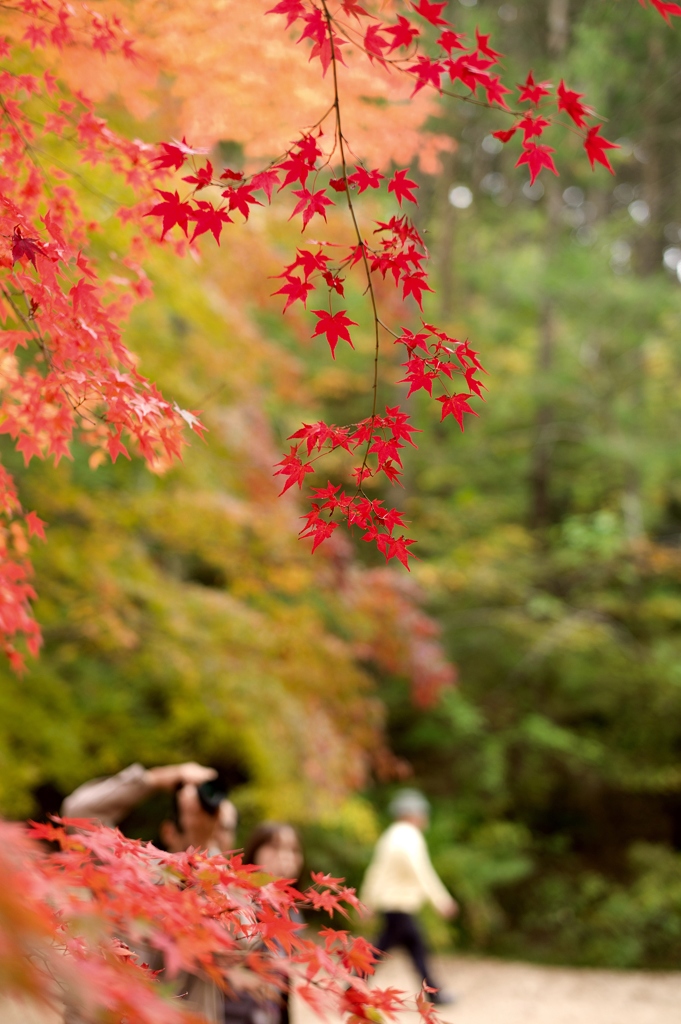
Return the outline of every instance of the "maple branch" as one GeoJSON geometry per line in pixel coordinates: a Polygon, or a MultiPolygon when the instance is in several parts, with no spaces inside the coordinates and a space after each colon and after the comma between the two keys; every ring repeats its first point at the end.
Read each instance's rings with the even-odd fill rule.
{"type": "MultiPolygon", "coordinates": [[[[340,35],[344,37],[358,49],[372,62],[376,60],[385,66],[389,65],[401,73],[415,78],[409,67],[404,66],[418,54],[419,47],[417,42],[413,54],[398,58],[383,56],[369,50],[363,43],[361,34],[352,25],[339,21],[336,17],[332,17],[332,21],[336,26],[340,35]]],[[[474,105],[518,118],[526,117],[528,110],[518,110],[485,100],[480,99],[473,94],[461,94],[438,86],[437,91],[440,96],[447,96],[474,105]]],[[[567,122],[552,118],[551,124],[563,127],[582,138],[586,138],[586,132],[567,122]]],[[[609,119],[591,110],[589,115],[605,123],[609,119]]],[[[437,89],[432,83],[428,82],[424,86],[431,89],[437,89]]]]}
{"type": "MultiPolygon", "coordinates": [[[[35,325],[35,321],[23,313],[15,301],[15,297],[2,285],[0,291],[32,337],[38,348],[45,357],[51,370],[52,369],[51,354],[48,349],[46,342],[38,328],[35,325]]],[[[19,293],[28,301],[28,297],[23,289],[19,289],[19,293]]]]}
{"type": "MultiPolygon", "coordinates": [[[[251,180],[258,174],[274,168],[284,160],[291,150],[287,149],[284,153],[273,159],[264,167],[250,175],[245,175],[244,180],[246,182],[251,180]]],[[[326,119],[335,109],[335,103],[332,103],[321,117],[313,125],[306,126],[305,130],[308,134],[316,128],[321,126],[326,119]]]]}
{"type": "MultiPolygon", "coordinates": [[[[338,28],[339,34],[344,35],[346,39],[367,56],[370,61],[377,60],[382,64],[391,66],[401,73],[414,77],[409,68],[401,66],[415,58],[419,48],[417,43],[413,53],[404,57],[396,58],[381,56],[367,49],[360,40],[362,39],[361,34],[349,24],[347,25],[334,18],[334,22],[338,28]]],[[[498,104],[479,99],[473,95],[463,95],[440,88],[436,90],[441,95],[446,95],[469,103],[516,116],[522,117],[526,112],[502,107],[498,104]]],[[[433,89],[436,87],[430,83],[426,83],[427,87],[433,89]]]]}
{"type": "Polygon", "coordinates": [[[380,324],[375,293],[364,240],[360,230],[351,195],[348,179],[341,114],[336,52],[333,35],[333,20],[329,11],[327,0],[321,0],[329,36],[334,93],[334,104],[340,159],[347,203],[362,256],[374,323],[374,358],[372,390],[373,394],[370,431],[358,481],[357,491],[363,493],[362,488],[363,473],[367,463],[369,451],[373,438],[378,396],[378,368],[380,341],[379,328],[380,324]]]}
{"type": "MultiPolygon", "coordinates": [[[[53,356],[48,344],[36,324],[34,319],[23,313],[15,301],[15,298],[4,286],[0,286],[0,291],[32,337],[37,347],[44,357],[50,372],[56,372],[53,356]]],[[[73,412],[78,414],[84,421],[96,427],[97,423],[87,415],[80,411],[80,407],[84,404],[87,399],[85,395],[78,403],[71,395],[65,384],[59,382],[59,389],[65,396],[73,412]]],[[[95,412],[92,414],[103,423],[107,422],[104,416],[95,412]]],[[[19,289],[19,293],[28,301],[28,297],[24,289],[19,289]]]]}
{"type": "Polygon", "coordinates": [[[48,195],[52,195],[52,188],[44,168],[37,156],[33,147],[28,141],[26,137],[19,127],[16,121],[10,112],[4,100],[0,97],[0,108],[3,112],[6,119],[16,132],[22,143],[25,151],[30,159],[42,175],[48,195]]]}

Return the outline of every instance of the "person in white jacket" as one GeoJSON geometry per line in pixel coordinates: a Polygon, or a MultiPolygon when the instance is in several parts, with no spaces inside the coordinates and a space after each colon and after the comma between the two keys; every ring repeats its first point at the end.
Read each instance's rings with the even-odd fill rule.
{"type": "MultiPolygon", "coordinates": [[[[379,838],[361,889],[360,900],[372,911],[383,914],[383,927],[375,946],[383,952],[400,945],[409,953],[419,975],[430,989],[439,989],[429,970],[427,946],[415,916],[428,900],[444,918],[453,918],[458,912],[458,904],[449,893],[433,868],[423,833],[428,824],[430,807],[427,800],[419,791],[407,789],[399,793],[391,803],[389,810],[395,821],[379,838]]],[[[439,990],[428,995],[435,1004],[452,1003],[453,997],[439,990]]]]}

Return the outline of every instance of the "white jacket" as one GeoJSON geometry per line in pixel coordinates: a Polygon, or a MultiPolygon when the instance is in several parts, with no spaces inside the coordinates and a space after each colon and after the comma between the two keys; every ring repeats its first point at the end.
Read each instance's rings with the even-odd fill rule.
{"type": "Polygon", "coordinates": [[[440,913],[446,915],[452,910],[453,899],[432,867],[423,833],[414,825],[405,821],[397,821],[386,830],[379,839],[361,889],[360,899],[373,911],[413,913],[418,912],[426,901],[430,901],[440,913]]]}

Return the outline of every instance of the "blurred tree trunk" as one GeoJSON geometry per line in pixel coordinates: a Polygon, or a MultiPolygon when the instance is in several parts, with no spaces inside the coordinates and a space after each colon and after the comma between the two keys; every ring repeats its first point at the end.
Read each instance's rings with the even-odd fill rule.
{"type": "Polygon", "coordinates": [[[559,56],[565,52],[569,39],[569,0],[549,0],[547,11],[548,35],[547,44],[550,55],[559,56]]]}
{"type": "MultiPolygon", "coordinates": [[[[442,155],[443,172],[438,179],[434,201],[434,221],[438,226],[438,233],[434,255],[438,286],[439,303],[440,307],[439,316],[446,323],[454,313],[455,277],[454,271],[456,240],[456,211],[449,200],[449,192],[455,180],[457,158],[455,150],[442,155]]],[[[446,129],[447,134],[453,139],[457,137],[456,107],[450,101],[446,129]]],[[[458,4],[453,0],[449,1],[443,15],[448,21],[454,21],[458,4]]]]}
{"type": "Polygon", "coordinates": [[[457,212],[449,200],[449,192],[455,180],[456,166],[456,152],[444,154],[442,158],[444,169],[438,181],[435,199],[435,221],[438,226],[435,257],[437,272],[440,309],[439,315],[444,322],[448,321],[454,313],[455,281],[454,267],[455,261],[457,212]]]}
{"type": "MultiPolygon", "coordinates": [[[[551,467],[555,437],[552,402],[545,392],[553,370],[556,344],[554,303],[551,294],[546,292],[540,306],[536,370],[539,381],[539,404],[536,411],[529,477],[530,495],[529,521],[533,528],[542,528],[551,522],[551,467]]],[[[547,8],[547,48],[550,54],[556,57],[562,56],[567,48],[569,37],[569,0],[549,0],[547,8]]],[[[560,186],[555,180],[546,181],[546,213],[545,266],[550,266],[554,252],[556,235],[560,230],[560,186]]]]}
{"type": "MultiPolygon", "coordinates": [[[[663,160],[661,145],[669,145],[660,135],[661,124],[664,120],[664,112],[661,108],[665,100],[664,92],[655,87],[655,78],[649,81],[644,112],[644,130],[641,147],[642,167],[642,198],[648,209],[648,221],[636,240],[634,247],[634,270],[641,275],[648,275],[659,269],[661,245],[664,231],[663,174],[662,168],[663,160]]],[[[649,68],[659,68],[664,56],[664,48],[660,34],[652,33],[648,41],[649,68]]]]}
{"type": "MultiPolygon", "coordinates": [[[[552,516],[551,501],[551,466],[555,439],[553,405],[548,390],[554,366],[556,341],[554,299],[547,290],[539,307],[538,342],[536,361],[539,400],[534,423],[529,480],[530,488],[530,526],[540,528],[549,524],[552,516]]],[[[560,207],[560,185],[553,180],[547,183],[546,208],[546,236],[544,246],[545,265],[549,267],[554,255],[556,234],[560,229],[559,213],[560,207]]]]}

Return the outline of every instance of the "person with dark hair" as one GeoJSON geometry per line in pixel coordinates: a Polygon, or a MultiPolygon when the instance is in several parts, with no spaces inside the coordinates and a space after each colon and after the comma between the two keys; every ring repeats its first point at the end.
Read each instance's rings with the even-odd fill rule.
{"type": "MultiPolygon", "coordinates": [[[[137,806],[157,792],[168,792],[172,801],[172,816],[164,820],[160,825],[161,840],[170,853],[179,853],[193,846],[215,854],[226,853],[235,847],[237,816],[236,809],[218,784],[215,769],[191,762],[145,769],[141,764],[132,764],[114,776],[90,780],[79,787],[62,802],[62,817],[97,819],[105,826],[114,827],[137,806]]],[[[175,983],[187,1006],[215,1024],[224,1024],[225,995],[212,980],[183,973],[175,983]]],[[[158,969],[162,968],[162,960],[146,949],[136,952],[158,969]]],[[[238,987],[240,980],[237,970],[233,980],[234,987],[238,987]]]]}
{"type": "Polygon", "coordinates": [[[215,769],[192,762],[146,768],[139,764],[133,764],[113,776],[91,780],[83,784],[62,802],[62,816],[67,817],[96,819],[113,828],[139,804],[157,792],[164,791],[171,794],[173,809],[172,817],[164,820],[160,827],[160,835],[163,845],[171,852],[180,852],[192,846],[216,853],[229,851],[235,847],[237,816],[236,809],[216,782],[217,774],[215,769]]]}
{"type": "Polygon", "coordinates": [[[243,858],[244,863],[261,867],[263,872],[277,878],[292,879],[297,884],[300,878],[303,866],[303,854],[300,839],[295,829],[290,825],[278,822],[266,821],[257,826],[250,836],[245,846],[243,858]]]}
{"type": "MultiPolygon", "coordinates": [[[[244,849],[243,864],[258,866],[262,873],[277,879],[290,879],[297,885],[302,873],[304,859],[300,839],[295,829],[290,825],[278,822],[266,821],[257,826],[249,837],[244,849]]],[[[289,1024],[290,979],[283,978],[280,990],[261,986],[260,991],[235,993],[235,998],[225,1000],[225,1024],[289,1024]]],[[[295,911],[295,920],[302,924],[302,915],[295,911]]],[[[255,974],[252,981],[257,984],[255,974]]]]}
{"type": "Polygon", "coordinates": [[[395,822],[379,838],[359,897],[368,908],[383,914],[383,927],[375,946],[384,953],[397,946],[405,948],[412,960],[419,976],[433,992],[428,996],[436,1005],[454,1002],[454,997],[442,991],[434,981],[427,962],[427,947],[415,915],[428,900],[443,917],[450,918],[457,914],[458,906],[437,875],[431,863],[423,833],[428,824],[430,807],[426,798],[418,790],[404,789],[390,803],[389,811],[395,822]]]}

